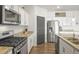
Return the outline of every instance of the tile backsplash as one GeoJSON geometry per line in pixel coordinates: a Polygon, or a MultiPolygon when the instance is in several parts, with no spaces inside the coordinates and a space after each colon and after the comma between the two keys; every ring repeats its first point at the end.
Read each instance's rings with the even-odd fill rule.
{"type": "Polygon", "coordinates": [[[22,31],[28,27],[26,26],[13,26],[9,25],[11,26],[8,26],[4,25],[6,26],[0,25],[0,32],[8,31],[9,30],[13,30],[15,34],[16,33],[17,33],[21,31],[22,31]]]}

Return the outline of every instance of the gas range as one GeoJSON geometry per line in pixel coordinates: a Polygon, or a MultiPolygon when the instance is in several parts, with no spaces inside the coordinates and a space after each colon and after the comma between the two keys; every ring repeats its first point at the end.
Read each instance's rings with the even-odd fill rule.
{"type": "Polygon", "coordinates": [[[1,40],[0,41],[0,45],[2,45],[3,47],[3,45],[16,47],[17,46],[25,40],[24,37],[7,37],[9,38],[5,38],[1,40]]]}
{"type": "Polygon", "coordinates": [[[0,42],[0,46],[8,46],[13,47],[13,54],[19,54],[17,53],[21,54],[21,49],[27,42],[27,38],[25,37],[6,37],[8,38],[1,39],[0,42]]]}

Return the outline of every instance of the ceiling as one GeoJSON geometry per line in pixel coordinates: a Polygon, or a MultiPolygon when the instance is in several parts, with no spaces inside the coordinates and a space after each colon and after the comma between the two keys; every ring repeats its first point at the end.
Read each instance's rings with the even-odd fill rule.
{"type": "Polygon", "coordinates": [[[49,10],[50,11],[79,11],[79,5],[24,5],[20,5],[21,7],[25,7],[26,10],[26,6],[28,7],[31,6],[38,6],[49,10]],[[57,8],[57,6],[61,7],[59,8],[57,8]]]}
{"type": "Polygon", "coordinates": [[[38,5],[39,6],[47,9],[51,11],[75,11],[79,10],[79,5],[38,5]],[[59,8],[57,8],[57,6],[61,7],[59,8]]]}

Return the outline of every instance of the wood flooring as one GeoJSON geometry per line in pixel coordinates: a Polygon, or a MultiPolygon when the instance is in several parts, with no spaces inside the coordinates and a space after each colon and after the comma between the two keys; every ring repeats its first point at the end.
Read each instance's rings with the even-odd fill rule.
{"type": "Polygon", "coordinates": [[[30,54],[55,54],[56,53],[55,44],[56,43],[45,43],[43,44],[37,45],[37,46],[32,48],[30,54]]]}

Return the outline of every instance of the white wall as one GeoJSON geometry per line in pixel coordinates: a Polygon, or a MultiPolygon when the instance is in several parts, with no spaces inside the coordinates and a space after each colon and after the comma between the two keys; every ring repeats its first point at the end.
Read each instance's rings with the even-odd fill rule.
{"type": "MultiPolygon", "coordinates": [[[[52,14],[52,12],[48,11],[48,10],[41,7],[35,6],[35,16],[40,16],[45,17],[45,42],[47,42],[47,22],[48,20],[52,20],[53,19],[52,14]]],[[[37,29],[37,25],[36,23],[36,27],[37,29]]],[[[37,23],[37,18],[36,21],[37,23]]],[[[37,33],[37,30],[36,31],[37,33]]],[[[36,33],[36,35],[37,35],[37,34],[36,33]]]]}
{"type": "MultiPolygon", "coordinates": [[[[46,23],[47,17],[46,19],[47,15],[47,10],[43,8],[41,8],[37,6],[35,6],[35,16],[40,16],[45,17],[45,43],[47,38],[47,34],[46,30],[47,32],[46,27],[47,29],[46,25],[47,21],[46,23]]],[[[36,21],[36,30],[35,28],[36,32],[36,39],[37,37],[37,18],[36,21]]]]}
{"type": "Polygon", "coordinates": [[[35,46],[37,45],[37,16],[40,16],[45,17],[45,42],[47,42],[47,22],[48,20],[52,20],[53,19],[52,14],[51,12],[46,9],[36,6],[26,6],[26,11],[28,12],[29,16],[29,21],[28,30],[30,30],[34,32],[35,36],[33,37],[36,39],[34,39],[36,43],[35,46]]]}
{"type": "MultiPolygon", "coordinates": [[[[38,6],[27,6],[26,9],[27,13],[28,11],[29,17],[29,26],[28,30],[34,31],[34,42],[35,40],[34,44],[36,47],[37,43],[37,20],[36,16],[40,16],[45,17],[45,42],[47,42],[47,21],[50,20],[59,20],[60,22],[60,24],[65,31],[65,29],[68,30],[68,29],[72,30],[73,26],[72,28],[72,24],[73,24],[71,20],[73,19],[71,18],[75,18],[78,19],[79,11],[63,11],[66,12],[67,16],[65,17],[55,17],[55,11],[51,12],[53,11],[48,11],[48,10],[38,6]],[[66,22],[66,20],[67,20],[67,21],[66,22]],[[63,24],[64,24],[64,25],[63,26],[63,24]],[[66,25],[65,26],[65,24],[66,24],[66,25]]],[[[78,26],[77,25],[77,27],[78,27],[78,26]]]]}
{"type": "Polygon", "coordinates": [[[72,30],[73,28],[78,31],[79,31],[77,28],[78,28],[79,28],[78,25],[79,27],[79,24],[77,24],[75,23],[78,22],[79,23],[79,11],[58,11],[61,12],[66,12],[66,17],[55,17],[55,12],[57,11],[53,11],[53,20],[59,20],[60,22],[60,26],[62,26],[62,29],[65,30],[72,30]],[[76,21],[72,21],[73,17],[75,20],[76,21]]]}
{"type": "Polygon", "coordinates": [[[31,31],[33,31],[34,38],[34,42],[33,43],[35,47],[37,45],[36,38],[37,40],[36,33],[36,21],[35,10],[34,6],[29,5],[31,6],[27,5],[26,8],[27,13],[29,14],[29,18],[28,22],[29,22],[28,26],[28,30],[31,31]]]}
{"type": "Polygon", "coordinates": [[[11,30],[13,30],[15,34],[16,33],[20,32],[27,28],[29,27],[25,26],[21,26],[15,25],[17,26],[9,25],[10,26],[6,25],[0,25],[0,32],[11,30]]]}

